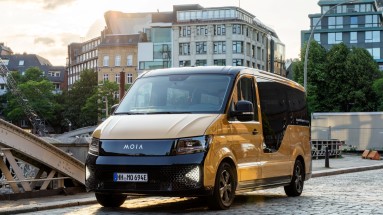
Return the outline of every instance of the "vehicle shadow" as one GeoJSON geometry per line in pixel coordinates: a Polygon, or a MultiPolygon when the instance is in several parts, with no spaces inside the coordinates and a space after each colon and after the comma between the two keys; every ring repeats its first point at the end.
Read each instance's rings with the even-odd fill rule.
{"type": "MultiPolygon", "coordinates": [[[[127,200],[121,207],[117,208],[106,208],[102,207],[96,210],[94,214],[126,213],[134,213],[157,214],[180,213],[207,213],[214,212],[214,214],[221,213],[218,211],[212,211],[208,209],[207,202],[207,198],[176,198],[159,197],[155,198],[140,198],[132,200],[127,200]]],[[[266,194],[245,194],[236,196],[235,200],[231,208],[235,210],[249,204],[253,206],[261,206],[270,201],[281,200],[289,198],[285,195],[266,194]]],[[[228,213],[228,211],[222,211],[222,213],[228,213]]]]}

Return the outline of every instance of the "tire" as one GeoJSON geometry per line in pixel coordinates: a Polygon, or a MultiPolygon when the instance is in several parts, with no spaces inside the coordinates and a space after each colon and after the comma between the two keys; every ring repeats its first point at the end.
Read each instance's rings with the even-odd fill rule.
{"type": "Polygon", "coordinates": [[[118,207],[122,205],[125,201],[127,197],[127,195],[121,194],[109,194],[99,193],[95,193],[96,198],[98,203],[101,205],[105,207],[118,207]]]}
{"type": "Polygon", "coordinates": [[[213,194],[212,198],[209,198],[209,201],[208,201],[210,209],[219,210],[229,209],[234,200],[235,195],[236,183],[237,185],[236,178],[234,172],[234,171],[231,165],[225,162],[224,162],[220,164],[220,165],[217,172],[213,194]]]}
{"type": "Polygon", "coordinates": [[[292,179],[289,185],[284,187],[285,192],[287,196],[293,197],[300,196],[303,190],[305,173],[303,165],[301,161],[300,160],[296,160],[294,166],[293,174],[292,179]]]}

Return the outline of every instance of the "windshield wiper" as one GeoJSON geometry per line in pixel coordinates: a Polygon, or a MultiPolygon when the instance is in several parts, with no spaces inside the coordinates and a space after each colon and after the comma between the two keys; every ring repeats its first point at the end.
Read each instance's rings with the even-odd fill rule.
{"type": "Polygon", "coordinates": [[[122,112],[114,113],[114,115],[143,115],[160,114],[189,114],[193,112],[177,112],[165,111],[161,111],[159,112],[122,112]]]}
{"type": "Polygon", "coordinates": [[[119,113],[114,113],[114,115],[133,115],[146,114],[144,113],[130,112],[117,112],[119,113]]]}

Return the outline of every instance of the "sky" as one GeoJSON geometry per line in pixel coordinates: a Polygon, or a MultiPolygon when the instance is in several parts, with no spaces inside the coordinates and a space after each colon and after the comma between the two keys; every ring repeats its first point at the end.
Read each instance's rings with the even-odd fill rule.
{"type": "Polygon", "coordinates": [[[130,13],[139,12],[172,11],[173,5],[188,4],[199,4],[204,7],[239,6],[254,15],[265,24],[274,29],[286,47],[286,58],[298,58],[300,51],[301,30],[309,30],[309,21],[308,14],[316,13],[320,13],[320,8],[317,4],[319,0],[206,0],[202,1],[192,0],[0,0],[0,21],[1,19],[0,41],[12,49],[14,53],[20,53],[37,54],[47,59],[55,66],[65,66],[67,55],[67,45],[74,42],[82,42],[100,35],[101,30],[105,27],[105,23],[103,15],[107,11],[112,10],[130,13]]]}

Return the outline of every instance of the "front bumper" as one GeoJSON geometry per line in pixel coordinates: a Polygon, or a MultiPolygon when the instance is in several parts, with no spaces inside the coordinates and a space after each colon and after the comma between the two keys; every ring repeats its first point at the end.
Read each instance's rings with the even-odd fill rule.
{"type": "Polygon", "coordinates": [[[86,162],[86,177],[85,184],[88,191],[92,191],[106,193],[122,193],[132,195],[151,195],[174,196],[198,196],[211,194],[211,188],[205,188],[203,185],[203,169],[204,153],[197,153],[188,155],[166,156],[96,156],[89,153],[86,162]],[[115,172],[126,173],[147,173],[148,177],[148,182],[113,182],[113,175],[115,172]]]}

